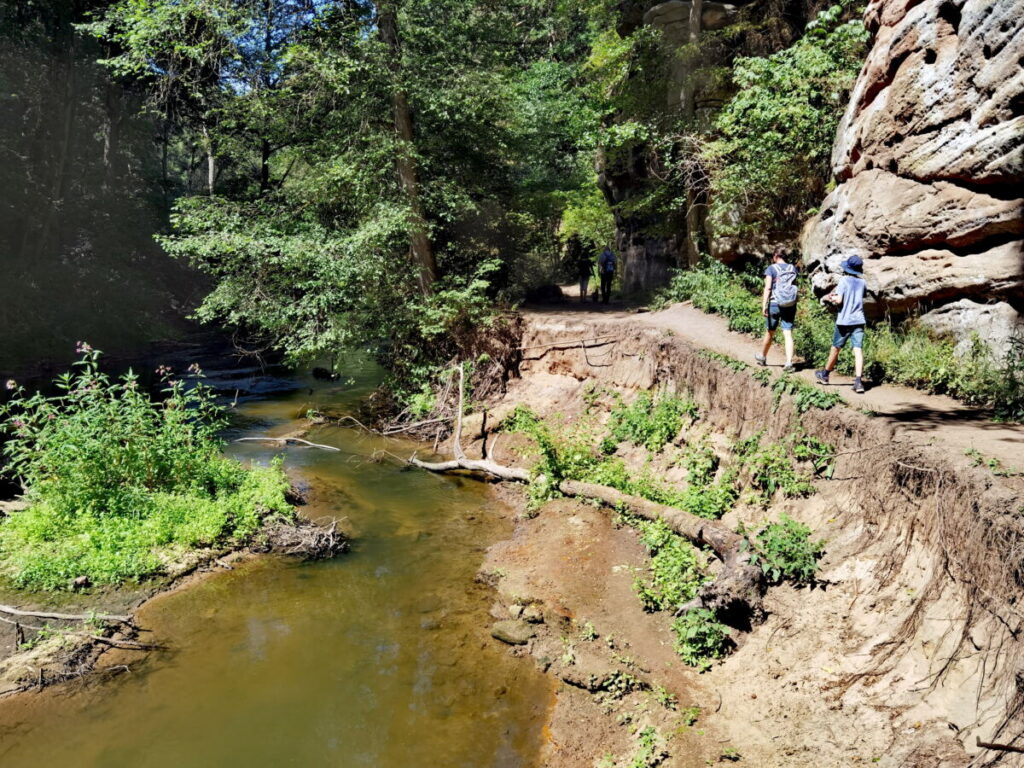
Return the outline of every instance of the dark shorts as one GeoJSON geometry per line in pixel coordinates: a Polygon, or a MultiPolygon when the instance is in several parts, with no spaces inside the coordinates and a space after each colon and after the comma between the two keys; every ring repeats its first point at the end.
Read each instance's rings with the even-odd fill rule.
{"type": "Polygon", "coordinates": [[[865,325],[838,325],[837,323],[833,337],[832,346],[838,348],[843,348],[849,339],[851,346],[858,349],[862,348],[864,335],[865,325]]]}
{"type": "Polygon", "coordinates": [[[769,311],[766,321],[767,330],[773,331],[781,325],[782,330],[792,330],[794,326],[796,311],[796,305],[781,307],[774,302],[769,304],[769,311]]]}

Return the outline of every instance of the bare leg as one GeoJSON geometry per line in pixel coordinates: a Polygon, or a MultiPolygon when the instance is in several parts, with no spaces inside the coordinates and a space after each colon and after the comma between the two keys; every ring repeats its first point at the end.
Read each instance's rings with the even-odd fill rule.
{"type": "Polygon", "coordinates": [[[761,356],[766,358],[771,346],[774,333],[773,331],[766,331],[763,340],[762,351],[761,356]]]}
{"type": "Polygon", "coordinates": [[[792,330],[783,329],[783,333],[786,359],[786,365],[792,365],[794,353],[794,342],[792,330]]]}
{"type": "Polygon", "coordinates": [[[835,368],[838,358],[841,349],[833,346],[831,349],[825,368],[826,371],[831,372],[835,368]]]}
{"type": "Polygon", "coordinates": [[[862,376],[863,366],[863,350],[860,348],[855,348],[853,349],[855,364],[855,377],[859,378],[862,376]]]}

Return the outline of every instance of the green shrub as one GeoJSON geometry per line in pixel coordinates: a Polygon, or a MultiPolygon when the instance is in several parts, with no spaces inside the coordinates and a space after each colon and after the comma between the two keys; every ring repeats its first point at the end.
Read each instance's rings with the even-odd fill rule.
{"type": "Polygon", "coordinates": [[[629,517],[625,518],[639,530],[641,541],[652,555],[648,578],[638,577],[634,582],[634,588],[647,611],[675,610],[694,598],[699,588],[708,578],[705,572],[706,564],[700,552],[685,539],[673,531],[662,520],[650,521],[629,517]]]}
{"type": "Polygon", "coordinates": [[[676,637],[675,650],[686,664],[698,668],[702,671],[709,669],[714,659],[721,658],[727,649],[729,641],[730,629],[718,620],[713,612],[706,608],[696,608],[685,613],[673,622],[672,629],[676,637]]]}
{"type": "Polygon", "coordinates": [[[813,408],[828,410],[842,402],[842,398],[837,392],[808,383],[797,377],[786,375],[782,375],[775,379],[771,386],[774,397],[774,406],[777,410],[783,395],[788,395],[794,398],[794,404],[798,413],[802,414],[813,408]]]}
{"type": "Polygon", "coordinates": [[[849,94],[866,55],[869,35],[860,19],[844,21],[850,15],[841,4],[822,11],[799,40],[790,47],[766,57],[738,57],[732,65],[732,78],[738,89],[715,118],[716,138],[704,146],[702,155],[710,172],[711,200],[708,219],[721,237],[798,229],[810,208],[820,203],[829,174],[828,164],[836,130],[849,94]]]}
{"type": "Polygon", "coordinates": [[[780,489],[788,497],[807,496],[813,494],[815,489],[808,476],[798,472],[790,455],[793,451],[791,444],[777,443],[761,444],[762,433],[759,433],[738,443],[735,450],[748,474],[751,487],[760,492],[761,503],[767,504],[780,489]]]}
{"type": "Polygon", "coordinates": [[[688,476],[688,482],[692,485],[707,486],[714,477],[719,465],[719,460],[707,440],[703,439],[691,445],[688,450],[685,459],[688,476]]]}
{"type": "Polygon", "coordinates": [[[17,387],[11,400],[0,407],[0,418],[10,438],[4,448],[9,470],[21,480],[29,508],[12,514],[0,524],[0,573],[21,587],[50,590],[67,588],[71,580],[84,575],[96,584],[117,584],[130,579],[142,579],[159,571],[172,552],[252,537],[266,514],[292,515],[285,497],[288,484],[279,466],[249,469],[223,456],[217,430],[223,425],[222,410],[213,403],[211,392],[202,386],[187,387],[183,380],[168,380],[163,401],[154,403],[142,390],[131,371],[116,381],[99,372],[99,353],[81,344],[82,357],[73,371],[56,379],[58,395],[29,394],[17,387]]]}
{"type": "Polygon", "coordinates": [[[811,541],[809,528],[782,514],[779,522],[766,525],[757,533],[755,550],[751,555],[751,563],[759,565],[771,581],[777,582],[787,578],[799,583],[809,583],[813,581],[818,568],[818,561],[824,552],[824,541],[811,541]]]}
{"type": "Polygon", "coordinates": [[[691,401],[666,393],[654,399],[649,392],[641,392],[631,405],[620,404],[612,411],[609,437],[602,442],[602,450],[611,454],[618,442],[626,441],[643,446],[653,452],[657,452],[676,437],[683,425],[684,418],[696,419],[698,412],[697,406],[691,401]]]}

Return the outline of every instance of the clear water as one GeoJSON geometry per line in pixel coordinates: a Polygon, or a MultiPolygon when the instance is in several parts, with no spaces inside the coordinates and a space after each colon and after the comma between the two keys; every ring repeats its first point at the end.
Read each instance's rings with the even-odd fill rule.
{"type": "MultiPolygon", "coordinates": [[[[309,439],[343,448],[343,453],[287,448],[285,465],[313,487],[313,498],[306,514],[346,518],[357,539],[352,552],[328,563],[305,564],[274,557],[260,558],[148,603],[139,621],[153,633],[143,637],[172,646],[144,660],[125,654],[132,671],[99,683],[58,688],[0,702],[0,764],[6,768],[50,766],[371,766],[376,768],[534,766],[551,687],[528,661],[515,659],[488,637],[488,608],[494,596],[472,580],[487,545],[511,532],[510,514],[479,483],[406,470],[394,463],[375,463],[366,458],[382,448],[400,455],[413,447],[347,428],[318,428],[309,439]]],[[[343,409],[364,393],[376,374],[366,365],[356,372],[357,382],[243,404],[238,410],[255,421],[248,434],[287,432],[296,416],[323,402],[343,409]]],[[[282,451],[271,445],[247,443],[231,447],[236,455],[264,462],[282,451]]]]}

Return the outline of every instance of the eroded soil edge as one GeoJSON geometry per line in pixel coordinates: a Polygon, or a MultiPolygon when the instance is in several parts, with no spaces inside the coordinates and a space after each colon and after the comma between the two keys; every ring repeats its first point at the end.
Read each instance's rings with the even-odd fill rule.
{"type": "MultiPolygon", "coordinates": [[[[785,512],[828,541],[816,587],[772,586],[766,598],[767,620],[738,635],[735,652],[703,674],[683,665],[673,651],[669,616],[644,612],[632,589],[633,575],[650,561],[632,528],[615,526],[610,511],[564,498],[545,504],[535,517],[523,516],[512,539],[492,547],[480,575],[494,583],[500,598],[493,611],[499,634],[521,632],[508,652],[528,656],[562,682],[553,709],[543,761],[549,766],[642,765],[698,766],[736,760],[759,766],[831,766],[865,764],[913,766],[1020,765],[1018,754],[976,747],[976,740],[1021,745],[1024,683],[1019,682],[1021,614],[1016,605],[1022,571],[1021,488],[939,445],[926,445],[900,426],[842,407],[798,413],[792,397],[777,398],[747,370],[710,358],[685,340],[638,323],[552,320],[534,316],[526,327],[520,376],[484,420],[466,423],[467,454],[479,457],[482,437],[519,403],[570,425],[594,405],[595,386],[623,396],[657,387],[687,393],[701,406],[699,431],[713,441],[736,441],[763,429],[767,438],[782,441],[798,420],[808,434],[836,447],[834,473],[815,482],[817,492],[809,498],[776,498],[767,510],[741,503],[723,519],[736,527],[785,512]],[[646,750],[642,737],[653,727],[662,741],[646,750]]],[[[503,434],[492,456],[504,464],[530,466],[523,440],[503,434]]],[[[677,476],[670,462],[652,469],[671,483],[677,476]]],[[[522,486],[502,487],[526,507],[522,486]]]]}

